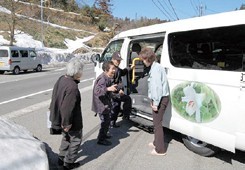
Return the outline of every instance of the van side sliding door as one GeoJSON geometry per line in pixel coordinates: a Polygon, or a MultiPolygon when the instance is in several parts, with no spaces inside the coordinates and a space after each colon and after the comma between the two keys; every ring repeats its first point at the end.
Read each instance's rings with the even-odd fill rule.
{"type": "Polygon", "coordinates": [[[138,116],[148,120],[152,120],[152,110],[150,106],[150,100],[148,97],[148,85],[147,81],[149,74],[150,68],[146,68],[143,63],[138,57],[138,52],[145,47],[151,48],[156,54],[158,59],[156,61],[160,62],[162,46],[164,40],[165,34],[166,33],[157,33],[159,34],[155,34],[133,37],[131,37],[132,41],[130,42],[128,56],[128,65],[135,64],[135,71],[134,69],[131,73],[130,72],[128,77],[130,84],[130,96],[132,100],[132,102],[133,112],[138,116]]]}

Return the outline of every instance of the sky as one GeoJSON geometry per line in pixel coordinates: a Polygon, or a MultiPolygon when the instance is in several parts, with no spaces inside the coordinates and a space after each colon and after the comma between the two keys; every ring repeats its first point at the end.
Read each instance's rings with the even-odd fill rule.
{"type": "MultiPolygon", "coordinates": [[[[232,11],[240,8],[242,4],[245,4],[245,0],[110,0],[113,5],[112,10],[112,14],[116,17],[123,18],[127,17],[131,19],[139,19],[142,17],[153,18],[151,19],[158,18],[164,20],[168,20],[172,21],[180,19],[190,18],[196,16],[213,14],[223,12],[232,11]]],[[[83,4],[90,5],[94,3],[94,0],[76,0],[83,4]]]]}

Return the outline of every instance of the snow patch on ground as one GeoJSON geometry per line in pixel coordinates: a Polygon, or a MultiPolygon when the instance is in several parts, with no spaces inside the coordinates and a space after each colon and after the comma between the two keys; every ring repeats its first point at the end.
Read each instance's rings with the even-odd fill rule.
{"type": "Polygon", "coordinates": [[[22,126],[18,125],[11,121],[6,119],[0,118],[0,141],[1,139],[0,152],[1,152],[0,157],[1,162],[0,167],[1,170],[10,170],[8,169],[15,170],[28,170],[32,169],[39,170],[43,170],[48,169],[49,166],[44,144],[40,141],[34,138],[28,130],[22,126]]]}

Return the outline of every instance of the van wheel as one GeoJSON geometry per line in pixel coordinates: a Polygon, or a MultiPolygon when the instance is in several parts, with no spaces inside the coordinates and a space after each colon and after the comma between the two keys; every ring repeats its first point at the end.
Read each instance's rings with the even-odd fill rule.
{"type": "Polygon", "coordinates": [[[42,70],[42,65],[38,65],[36,69],[37,72],[41,72],[42,70]]]}
{"type": "Polygon", "coordinates": [[[183,135],[182,138],[184,144],[187,148],[195,153],[196,153],[202,156],[209,157],[207,156],[212,156],[221,150],[220,149],[220,148],[214,146],[206,143],[204,142],[189,136],[183,135]]]}
{"type": "Polygon", "coordinates": [[[14,74],[16,75],[20,73],[20,68],[19,67],[15,67],[13,71],[13,75],[14,74]]]}
{"type": "Polygon", "coordinates": [[[0,71],[0,74],[4,74],[5,71],[0,71]]]}

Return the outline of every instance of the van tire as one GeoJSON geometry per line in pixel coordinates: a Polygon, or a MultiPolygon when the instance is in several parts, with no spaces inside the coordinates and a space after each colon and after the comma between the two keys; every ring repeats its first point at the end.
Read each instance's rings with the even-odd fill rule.
{"type": "Polygon", "coordinates": [[[1,69],[0,74],[4,74],[5,71],[2,71],[1,69]]]}
{"type": "Polygon", "coordinates": [[[37,72],[41,72],[42,70],[42,65],[39,64],[36,68],[36,70],[37,72]]]}
{"type": "Polygon", "coordinates": [[[221,149],[212,145],[206,143],[192,137],[184,135],[182,135],[182,139],[184,144],[187,148],[195,153],[200,155],[203,156],[207,157],[212,156],[220,151],[221,149]]]}
{"type": "Polygon", "coordinates": [[[13,71],[14,76],[15,75],[18,75],[20,72],[20,68],[17,66],[16,66],[13,71]]]}

